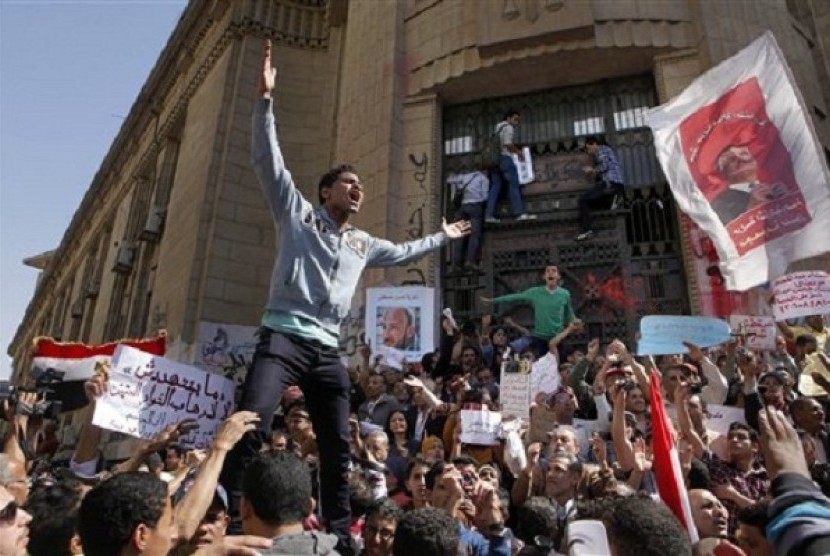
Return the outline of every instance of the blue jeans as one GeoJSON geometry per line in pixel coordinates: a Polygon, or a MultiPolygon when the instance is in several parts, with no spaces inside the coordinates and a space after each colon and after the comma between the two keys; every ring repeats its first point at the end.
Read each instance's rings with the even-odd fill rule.
{"type": "Polygon", "coordinates": [[[494,217],[502,185],[502,180],[507,180],[508,190],[508,196],[511,212],[515,218],[524,212],[517,168],[511,156],[501,155],[499,159],[499,168],[491,173],[490,180],[490,187],[487,204],[486,217],[490,218],[494,217]]]}
{"type": "Polygon", "coordinates": [[[483,228],[483,214],[484,210],[483,203],[469,203],[467,204],[462,204],[460,208],[454,215],[454,220],[469,220],[471,225],[471,233],[465,238],[459,239],[454,242],[452,260],[454,264],[459,264],[465,260],[470,263],[480,261],[479,252],[483,228]],[[464,256],[464,247],[466,243],[466,259],[464,256]]]}
{"type": "Polygon", "coordinates": [[[348,543],[351,517],[348,478],[350,462],[349,398],[350,380],[338,354],[337,349],[262,327],[251,367],[245,381],[240,409],[256,412],[261,417],[257,429],[246,434],[228,454],[220,478],[231,499],[231,512],[238,512],[238,505],[242,492],[242,481],[246,464],[258,455],[263,444],[269,438],[274,413],[286,386],[299,385],[304,394],[308,412],[314,428],[320,453],[320,472],[322,512],[330,530],[339,538],[338,551],[343,543],[348,543]]]}

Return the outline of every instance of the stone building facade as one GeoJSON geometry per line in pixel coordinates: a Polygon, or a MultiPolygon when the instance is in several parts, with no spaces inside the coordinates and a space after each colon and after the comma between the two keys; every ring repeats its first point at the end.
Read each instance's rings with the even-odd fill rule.
{"type": "MultiPolygon", "coordinates": [[[[773,30],[795,74],[826,153],[830,147],[830,4],[816,0],[208,0],[188,5],[56,250],[45,257],[41,279],[9,350],[14,360],[14,380],[21,380],[30,366],[29,348],[39,334],[89,344],[168,331],[171,357],[228,373],[244,368],[267,294],[275,246],[275,227],[249,164],[250,115],[255,101],[263,38],[274,40],[278,80],[276,110],[283,153],[297,183],[308,198],[315,199],[318,176],[338,161],[355,161],[367,195],[356,225],[398,242],[436,230],[447,207],[445,175],[473,167],[476,147],[505,107],[517,103],[525,115],[519,139],[535,148],[539,180],[525,192],[530,210],[541,216],[534,222],[508,224],[485,232],[483,277],[447,278],[445,255],[436,255],[406,267],[366,272],[363,285],[440,285],[447,303],[472,316],[480,311],[478,296],[524,287],[539,280],[537,271],[548,259],[560,262],[592,333],[630,336],[637,315],[647,312],[705,312],[705,274],[696,269],[697,239],[672,205],[639,112],[679,93],[695,76],[733,54],[768,28],[773,30]],[[632,184],[629,214],[599,214],[597,239],[591,252],[571,243],[576,230],[575,198],[583,184],[565,171],[579,158],[579,139],[598,132],[620,151],[632,184]],[[618,292],[652,304],[605,303],[618,292]]],[[[344,350],[353,354],[362,328],[360,294],[343,334],[344,350]]]]}

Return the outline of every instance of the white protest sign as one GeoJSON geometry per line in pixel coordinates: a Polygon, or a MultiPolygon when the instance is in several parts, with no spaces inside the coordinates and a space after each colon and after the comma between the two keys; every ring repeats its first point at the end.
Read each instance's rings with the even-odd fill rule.
{"type": "Polygon", "coordinates": [[[530,404],[531,400],[530,391],[530,381],[531,375],[527,373],[515,372],[506,372],[503,365],[500,382],[499,399],[501,404],[502,412],[505,416],[510,415],[527,420],[530,418],[530,404]]]}
{"type": "Polygon", "coordinates": [[[520,160],[516,154],[511,155],[518,172],[519,180],[519,185],[527,185],[535,180],[534,172],[531,154],[529,147],[523,147],[522,150],[523,160],[520,160]]]}
{"type": "Polygon", "coordinates": [[[773,286],[773,314],[776,321],[814,315],[830,314],[830,273],[819,271],[806,271],[786,275],[774,281],[773,286]]]}
{"type": "Polygon", "coordinates": [[[751,349],[764,350],[775,350],[776,328],[774,318],[770,317],[749,316],[743,315],[731,315],[729,318],[731,329],[740,334],[746,339],[746,346],[751,349]]]}
{"type": "Polygon", "coordinates": [[[384,355],[384,363],[388,366],[401,370],[403,358],[410,362],[419,362],[424,355],[434,350],[434,289],[425,287],[388,287],[386,288],[367,288],[366,293],[366,338],[375,354],[384,355]]]}
{"type": "Polygon", "coordinates": [[[478,445],[495,445],[499,443],[498,436],[502,416],[500,412],[494,412],[486,410],[460,410],[461,428],[461,435],[460,439],[462,443],[478,445]]]}
{"type": "Polygon", "coordinates": [[[152,438],[169,424],[189,419],[196,421],[200,428],[179,439],[181,444],[198,448],[208,447],[219,426],[234,412],[234,383],[229,379],[120,344],[113,355],[106,393],[97,401],[93,418],[93,424],[102,428],[146,439],[152,438]]]}
{"type": "Polygon", "coordinates": [[[590,455],[592,448],[591,439],[593,434],[597,429],[597,421],[593,420],[573,419],[572,426],[575,432],[580,448],[580,456],[587,461],[590,455]]]}
{"type": "Polygon", "coordinates": [[[549,352],[544,356],[533,363],[531,371],[531,387],[530,391],[531,399],[535,399],[536,395],[540,392],[547,394],[551,394],[559,389],[561,378],[558,371],[558,360],[556,355],[549,352]]]}
{"type": "Polygon", "coordinates": [[[710,404],[707,407],[707,428],[724,435],[728,433],[729,427],[731,423],[736,422],[746,423],[744,409],[730,406],[725,406],[710,404]]]}

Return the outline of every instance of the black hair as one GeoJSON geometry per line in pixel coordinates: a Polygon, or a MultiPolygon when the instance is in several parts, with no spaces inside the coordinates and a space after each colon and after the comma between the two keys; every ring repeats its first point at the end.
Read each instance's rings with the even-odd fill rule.
{"type": "Polygon", "coordinates": [[[585,141],[585,145],[589,145],[600,144],[600,142],[597,136],[595,136],[591,135],[586,137],[584,143],[585,141]]]}
{"type": "Polygon", "coordinates": [[[607,498],[596,501],[588,511],[594,515],[581,515],[580,518],[601,520],[606,528],[608,538],[613,545],[616,556],[684,556],[692,554],[692,546],[686,533],[675,516],[663,505],[657,503],[647,496],[637,495],[623,498],[607,498]]]}
{"type": "Polygon", "coordinates": [[[691,461],[690,469],[688,475],[688,490],[700,489],[707,490],[711,490],[712,486],[710,473],[707,465],[699,459],[694,456],[691,461]]]}
{"type": "Polygon", "coordinates": [[[186,451],[184,447],[178,444],[172,444],[168,446],[167,446],[165,450],[165,455],[169,449],[175,451],[179,458],[181,458],[185,456],[186,451]]]}
{"type": "Polygon", "coordinates": [[[129,472],[116,475],[88,491],[81,504],[79,514],[79,531],[85,556],[107,556],[118,553],[127,545],[138,526],[143,524],[150,528],[156,527],[165,509],[168,498],[167,484],[151,474],[142,472],[129,472]]]}
{"type": "Polygon", "coordinates": [[[515,115],[520,115],[519,111],[516,109],[511,107],[506,110],[504,114],[504,120],[506,120],[515,115]]]}
{"type": "Polygon", "coordinates": [[[768,512],[769,506],[769,501],[760,501],[740,509],[737,514],[738,523],[756,527],[765,533],[769,520],[768,512]]]}
{"type": "Polygon", "coordinates": [[[799,347],[803,347],[808,344],[813,344],[817,343],[816,336],[809,334],[803,334],[798,336],[795,340],[795,345],[799,347]]]}
{"type": "Polygon", "coordinates": [[[428,490],[432,491],[438,478],[442,475],[445,469],[448,464],[443,461],[435,461],[427,472],[425,476],[425,485],[428,490]]]}
{"type": "Polygon", "coordinates": [[[33,519],[29,524],[29,543],[27,548],[29,556],[71,556],[70,543],[78,527],[78,520],[81,495],[76,484],[64,481],[60,481],[41,486],[35,486],[30,493],[26,505],[26,509],[33,519]]]}
{"type": "Polygon", "coordinates": [[[293,453],[285,452],[259,454],[245,469],[242,488],[243,497],[251,506],[255,515],[268,525],[289,525],[301,522],[307,515],[310,509],[309,502],[312,495],[311,477],[307,464],[293,453]]]}
{"type": "Polygon", "coordinates": [[[557,525],[557,514],[549,500],[543,497],[532,497],[521,506],[518,513],[519,518],[516,532],[516,536],[525,543],[530,545],[535,543],[535,537],[539,536],[543,536],[551,538],[555,536],[557,525]]]}
{"type": "Polygon", "coordinates": [[[432,461],[427,459],[420,455],[416,455],[415,457],[409,459],[406,472],[405,479],[408,480],[413,470],[417,466],[426,467],[428,471],[432,467],[433,463],[432,461]]]}
{"type": "Polygon", "coordinates": [[[746,431],[749,435],[751,441],[756,443],[759,442],[759,436],[757,432],[747,424],[737,421],[730,423],[727,433],[727,437],[735,430],[741,430],[746,431]]]}
{"type": "Polygon", "coordinates": [[[398,505],[388,498],[382,498],[371,503],[368,508],[365,515],[365,519],[368,520],[370,516],[377,514],[382,519],[392,519],[399,522],[403,514],[403,512],[398,505]]]}
{"type": "Polygon", "coordinates": [[[452,459],[452,464],[455,466],[461,465],[464,466],[469,466],[471,465],[475,467],[476,463],[474,459],[468,456],[460,456],[452,459]]]}
{"type": "Polygon", "coordinates": [[[322,195],[322,190],[332,186],[337,180],[342,173],[347,172],[356,173],[356,169],[352,164],[346,163],[342,163],[332,168],[322,176],[318,184],[318,198],[320,205],[324,204],[324,199],[322,195]]]}
{"type": "Polygon", "coordinates": [[[442,510],[434,508],[424,508],[410,511],[405,513],[398,523],[395,533],[392,552],[394,556],[453,556],[459,553],[458,546],[460,541],[457,521],[442,510]]]}
{"type": "Polygon", "coordinates": [[[361,471],[355,470],[349,473],[348,478],[348,483],[351,512],[353,517],[358,517],[363,516],[374,501],[373,494],[364,474],[361,471]]]}

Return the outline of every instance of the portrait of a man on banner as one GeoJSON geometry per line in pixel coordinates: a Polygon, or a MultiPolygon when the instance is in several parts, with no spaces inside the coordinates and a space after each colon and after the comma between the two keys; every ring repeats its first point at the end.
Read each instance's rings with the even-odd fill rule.
{"type": "Polygon", "coordinates": [[[804,227],[811,221],[804,197],[795,178],[791,158],[780,137],[779,131],[767,115],[765,101],[756,77],[745,81],[724,94],[715,102],[698,109],[680,124],[680,133],[683,152],[695,182],[726,230],[737,251],[741,255],[767,242],[804,227]]]}

